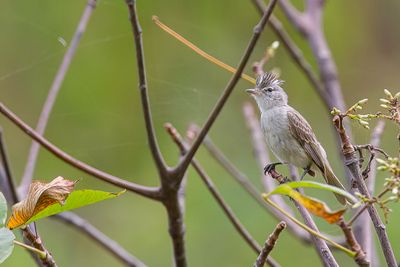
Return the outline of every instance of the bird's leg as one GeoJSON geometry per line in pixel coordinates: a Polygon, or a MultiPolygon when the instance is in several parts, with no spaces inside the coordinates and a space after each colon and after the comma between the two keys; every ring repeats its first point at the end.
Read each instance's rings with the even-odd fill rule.
{"type": "Polygon", "coordinates": [[[302,174],[300,178],[300,181],[302,181],[306,174],[312,172],[311,169],[311,165],[307,166],[305,169],[304,167],[304,172],[302,174]]]}
{"type": "Polygon", "coordinates": [[[278,165],[285,164],[280,162],[274,162],[276,163],[271,163],[266,165],[264,168],[264,175],[266,175],[266,174],[271,172],[274,171],[276,166],[278,165]]]}

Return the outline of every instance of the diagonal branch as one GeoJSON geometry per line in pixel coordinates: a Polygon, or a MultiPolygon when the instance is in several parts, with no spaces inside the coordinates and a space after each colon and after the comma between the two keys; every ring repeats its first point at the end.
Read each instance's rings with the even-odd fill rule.
{"type": "MultiPolygon", "coordinates": [[[[359,229],[364,229],[365,235],[361,235],[359,238],[359,241],[362,247],[364,248],[368,258],[372,262],[378,260],[373,258],[372,256],[374,252],[374,242],[373,238],[371,221],[367,213],[363,212],[360,216],[356,222],[355,220],[354,227],[355,231],[359,229]]],[[[385,125],[384,120],[379,120],[377,124],[372,133],[371,136],[370,144],[375,147],[379,147],[380,141],[381,136],[382,136],[385,125]]],[[[376,174],[376,160],[372,160],[370,167],[370,172],[368,176],[368,182],[367,180],[368,190],[372,196],[374,194],[376,174]]],[[[360,211],[366,209],[364,205],[360,211]]]]}
{"type": "Polygon", "coordinates": [[[128,190],[151,199],[159,199],[160,195],[158,188],[144,186],[133,183],[118,177],[112,175],[102,171],[87,164],[71,156],[62,150],[51,143],[46,139],[35,131],[17,116],[2,103],[0,103],[0,113],[1,113],[17,126],[26,134],[36,141],[54,155],[70,165],[106,182],[114,185],[128,190]]]}
{"type": "Polygon", "coordinates": [[[245,51],[243,55],[235,73],[224,90],[220,98],[207,119],[198,136],[188,151],[180,162],[178,166],[174,169],[174,173],[178,173],[181,177],[187,168],[195,154],[198,149],[203,141],[205,137],[227,101],[235,86],[239,80],[244,69],[266,24],[268,21],[276,4],[277,0],[271,0],[260,21],[255,27],[253,31],[253,34],[245,51]]]}
{"type": "Polygon", "coordinates": [[[136,53],[136,57],[138,70],[139,82],[139,89],[141,96],[142,108],[143,110],[145,123],[146,127],[147,137],[152,155],[156,165],[157,169],[161,176],[165,175],[167,171],[167,166],[164,160],[159,147],[155,133],[151,112],[148,94],[148,87],[146,75],[144,52],[143,46],[142,35],[142,31],[141,27],[139,23],[138,16],[136,10],[136,0],[126,0],[127,5],[129,10],[130,20],[134,36],[135,41],[136,53]]]}
{"type": "Polygon", "coordinates": [[[81,232],[89,237],[100,245],[108,252],[115,256],[119,260],[127,266],[138,267],[145,267],[146,265],[127,251],[116,242],[107,236],[102,232],[95,227],[86,220],[82,218],[78,215],[72,212],[64,212],[51,217],[52,218],[74,227],[81,232]]]}
{"type": "MultiPolygon", "coordinates": [[[[353,177],[361,194],[363,194],[367,198],[371,198],[370,194],[362,176],[361,173],[357,156],[353,146],[350,141],[342,122],[343,117],[336,115],[333,120],[335,126],[337,130],[342,143],[342,151],[346,161],[346,165],[353,177]]],[[[397,266],[395,255],[390,242],[386,231],[386,227],[382,221],[379,215],[377,210],[374,205],[368,205],[367,208],[371,219],[373,223],[381,245],[381,248],[385,257],[387,265],[390,267],[394,267],[397,266]]]]}
{"type": "MultiPolygon", "coordinates": [[[[87,24],[96,5],[96,0],[88,0],[88,1],[73,37],[70,46],[65,54],[51,87],[44,105],[35,130],[41,135],[44,135],[47,123],[63,81],[68,70],[71,62],[74,56],[81,38],[86,29],[87,24]]],[[[33,141],[31,145],[25,169],[19,189],[21,195],[25,195],[27,192],[33,176],[40,147],[38,143],[33,141]]]]}
{"type": "MultiPolygon", "coordinates": [[[[256,253],[260,253],[261,249],[260,245],[257,242],[250,234],[244,226],[243,226],[230,207],[225,201],[222,196],[217,189],[211,179],[206,173],[195,158],[192,158],[191,164],[207,187],[210,192],[219,205],[223,210],[225,214],[238,232],[246,242],[256,253]]],[[[187,153],[188,146],[174,127],[170,124],[166,124],[165,127],[168,132],[174,141],[181,151],[181,153],[187,153]]],[[[267,262],[272,266],[280,266],[271,258],[267,262]]]]}
{"type": "Polygon", "coordinates": [[[261,252],[257,258],[254,267],[263,267],[266,260],[268,256],[274,247],[278,239],[280,234],[286,227],[286,223],[285,221],[281,221],[275,228],[273,232],[267,239],[261,252]]]}

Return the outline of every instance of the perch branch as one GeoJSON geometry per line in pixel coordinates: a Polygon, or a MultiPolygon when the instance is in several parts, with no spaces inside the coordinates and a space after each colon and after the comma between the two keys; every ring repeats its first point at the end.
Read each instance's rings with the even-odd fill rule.
{"type": "Polygon", "coordinates": [[[140,185],[127,181],[97,169],[91,166],[86,164],[71,156],[62,150],[51,143],[46,139],[35,131],[17,116],[2,103],[0,103],[0,112],[7,118],[17,126],[26,134],[36,141],[54,155],[72,166],[85,172],[106,182],[114,185],[128,190],[151,199],[159,199],[160,197],[159,189],[140,185]]]}
{"type": "MultiPolygon", "coordinates": [[[[64,56],[61,64],[49,91],[48,95],[41,112],[36,128],[36,132],[43,136],[50,116],[50,115],[64,79],[82,36],[85,31],[92,13],[96,5],[96,0],[88,0],[71,42],[64,56]]],[[[25,168],[20,184],[19,191],[22,196],[26,194],[31,183],[35,168],[40,146],[36,141],[32,141],[28,156],[27,162],[25,168]]]]}
{"type": "Polygon", "coordinates": [[[282,220],[275,228],[271,235],[268,237],[263,247],[261,252],[257,258],[255,264],[252,266],[257,267],[263,267],[268,256],[274,247],[278,239],[280,234],[286,227],[286,223],[282,220]]]}

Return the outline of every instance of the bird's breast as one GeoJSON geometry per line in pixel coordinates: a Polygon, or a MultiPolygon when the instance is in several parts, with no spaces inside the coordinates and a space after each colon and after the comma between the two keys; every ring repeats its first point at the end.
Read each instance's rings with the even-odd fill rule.
{"type": "Polygon", "coordinates": [[[271,150],[274,154],[281,162],[290,163],[298,167],[304,168],[308,166],[310,161],[304,150],[290,132],[286,110],[282,109],[272,109],[263,113],[261,117],[261,124],[262,128],[267,144],[271,150]]]}

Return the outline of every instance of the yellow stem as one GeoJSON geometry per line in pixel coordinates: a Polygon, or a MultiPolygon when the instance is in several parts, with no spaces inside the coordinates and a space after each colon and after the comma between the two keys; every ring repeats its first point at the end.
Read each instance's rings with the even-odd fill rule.
{"type": "Polygon", "coordinates": [[[326,241],[334,246],[339,249],[343,251],[353,258],[357,255],[354,251],[348,249],[324,236],[318,232],[310,228],[295,218],[293,217],[287,212],[272,201],[266,196],[263,196],[265,201],[272,206],[278,210],[291,220],[302,228],[307,231],[311,234],[320,238],[326,241]]]}
{"type": "Polygon", "coordinates": [[[33,252],[37,253],[40,257],[42,259],[46,258],[46,256],[47,256],[45,252],[28,245],[27,245],[24,243],[20,242],[16,240],[13,240],[14,244],[18,245],[24,248],[33,252]]]}
{"type": "MultiPolygon", "coordinates": [[[[224,69],[232,73],[233,73],[237,72],[235,68],[229,65],[214,57],[202,50],[198,47],[173,30],[161,22],[157,16],[153,16],[152,18],[153,22],[163,30],[175,38],[201,56],[206,59],[224,69]]],[[[250,76],[246,74],[242,74],[241,77],[242,78],[250,82],[250,83],[255,84],[256,80],[250,76]]]]}

